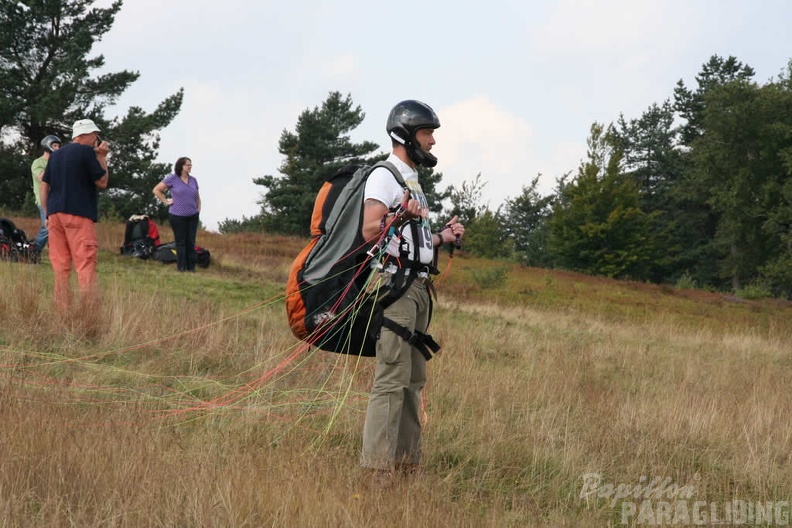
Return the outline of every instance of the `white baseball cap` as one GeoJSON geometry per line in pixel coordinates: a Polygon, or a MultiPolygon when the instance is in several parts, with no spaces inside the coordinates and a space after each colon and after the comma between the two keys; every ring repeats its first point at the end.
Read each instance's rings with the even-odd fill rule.
{"type": "Polygon", "coordinates": [[[93,121],[89,119],[82,119],[75,122],[73,126],[72,138],[75,138],[81,135],[100,131],[99,129],[93,121]]]}

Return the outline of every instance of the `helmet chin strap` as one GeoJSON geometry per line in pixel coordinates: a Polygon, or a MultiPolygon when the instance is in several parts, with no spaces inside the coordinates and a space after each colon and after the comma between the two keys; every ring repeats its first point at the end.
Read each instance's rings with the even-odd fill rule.
{"type": "Polygon", "coordinates": [[[391,132],[390,136],[405,147],[408,156],[413,163],[424,166],[431,169],[437,165],[438,159],[430,153],[425,151],[416,145],[414,140],[406,141],[402,138],[393,132],[391,132]]]}
{"type": "Polygon", "coordinates": [[[432,168],[436,166],[438,161],[436,157],[410,143],[409,145],[406,145],[408,155],[413,162],[417,165],[422,165],[428,168],[432,168]]]}

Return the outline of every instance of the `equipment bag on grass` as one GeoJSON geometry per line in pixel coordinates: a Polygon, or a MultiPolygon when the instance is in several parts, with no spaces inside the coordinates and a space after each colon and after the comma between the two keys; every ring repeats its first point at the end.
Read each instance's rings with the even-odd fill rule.
{"type": "Polygon", "coordinates": [[[14,262],[21,262],[38,263],[40,257],[40,253],[34,250],[33,242],[27,239],[25,231],[17,227],[11,219],[7,218],[0,218],[0,260],[4,260],[14,262]]]}
{"type": "MultiPolygon", "coordinates": [[[[368,251],[372,243],[364,240],[361,232],[365,186],[369,175],[376,167],[386,167],[402,187],[407,190],[403,177],[393,165],[387,162],[380,162],[372,166],[347,165],[325,182],[316,197],[311,222],[311,241],[297,256],[291,266],[286,289],[286,307],[289,324],[293,333],[298,338],[325,351],[366,356],[375,356],[376,341],[382,325],[394,330],[392,322],[383,318],[383,310],[401,295],[410,284],[407,280],[399,290],[379,290],[379,299],[364,292],[371,270],[373,255],[368,251]]],[[[397,333],[418,347],[429,358],[429,349],[436,352],[439,348],[429,335],[411,333],[405,328],[399,327],[397,333]]]]}
{"type": "Polygon", "coordinates": [[[119,248],[122,255],[132,256],[143,259],[150,258],[160,244],[159,230],[155,222],[145,215],[132,215],[126,222],[125,235],[124,244],[119,248]]]}
{"type": "MultiPolygon", "coordinates": [[[[157,247],[152,256],[154,260],[164,263],[175,263],[177,260],[177,252],[175,242],[168,242],[170,243],[161,244],[157,247]]],[[[196,265],[202,268],[207,268],[210,264],[211,256],[209,250],[199,246],[195,246],[196,258],[196,265]]]]}

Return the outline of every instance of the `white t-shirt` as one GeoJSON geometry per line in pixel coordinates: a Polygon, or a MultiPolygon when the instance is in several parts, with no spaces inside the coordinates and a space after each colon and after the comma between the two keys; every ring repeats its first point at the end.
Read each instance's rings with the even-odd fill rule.
{"type": "MultiPolygon", "coordinates": [[[[369,176],[365,188],[364,199],[373,199],[381,202],[389,208],[397,207],[401,204],[404,194],[404,189],[396,180],[391,171],[384,167],[377,167],[369,176]]],[[[390,162],[398,169],[411,193],[411,198],[418,200],[425,211],[429,210],[427,201],[418,179],[418,172],[402,161],[396,156],[391,154],[386,161],[390,162]]],[[[434,254],[430,222],[427,216],[418,223],[418,242],[420,263],[429,265],[433,262],[434,254]]],[[[412,221],[399,228],[400,234],[391,238],[386,250],[388,254],[399,257],[401,244],[406,243],[409,250],[409,257],[412,261],[414,252],[413,246],[412,221]]]]}

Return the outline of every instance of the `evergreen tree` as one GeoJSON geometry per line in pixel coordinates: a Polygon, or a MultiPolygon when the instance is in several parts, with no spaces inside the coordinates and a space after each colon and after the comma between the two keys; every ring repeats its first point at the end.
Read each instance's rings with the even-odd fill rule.
{"type": "Polygon", "coordinates": [[[618,148],[611,127],[606,131],[602,125],[595,123],[591,128],[587,161],[581,164],[577,175],[569,184],[563,178],[559,183],[559,188],[549,224],[550,230],[549,247],[559,266],[578,271],[620,278],[644,279],[654,250],[650,224],[652,217],[640,210],[638,189],[633,179],[623,174],[621,168],[622,153],[618,148]]]}
{"type": "Polygon", "coordinates": [[[682,177],[673,192],[687,221],[677,232],[688,234],[688,240],[681,240],[685,259],[698,283],[737,290],[761,276],[775,286],[777,291],[789,291],[785,285],[791,282],[783,271],[786,266],[786,236],[788,231],[786,187],[789,177],[789,168],[785,163],[785,153],[790,144],[789,88],[786,79],[761,87],[752,81],[754,70],[731,57],[725,60],[714,55],[697,76],[698,86],[695,91],[688,90],[680,81],[675,92],[675,107],[686,121],[680,128],[681,138],[687,149],[682,153],[683,164],[682,177]]]}
{"type": "Polygon", "coordinates": [[[503,215],[503,228],[508,239],[512,241],[513,247],[519,259],[527,265],[539,267],[548,267],[553,264],[547,249],[548,227],[548,220],[552,211],[553,195],[542,197],[538,193],[537,188],[540,176],[538,174],[528,186],[523,186],[521,194],[515,198],[506,200],[503,215]]]}
{"type": "Polygon", "coordinates": [[[790,61],[776,84],[762,89],[770,105],[766,110],[772,109],[774,120],[771,126],[765,127],[768,131],[773,130],[776,140],[781,139],[775,146],[780,164],[776,177],[781,177],[775,183],[774,192],[778,201],[776,207],[767,213],[767,219],[763,226],[764,231],[778,243],[774,254],[759,269],[761,277],[772,289],[776,295],[792,299],[792,145],[789,140],[792,136],[792,61],[790,61]]]}
{"type": "Polygon", "coordinates": [[[493,212],[487,208],[473,219],[466,227],[463,245],[466,251],[483,258],[498,259],[509,258],[513,256],[514,241],[509,239],[503,225],[503,219],[499,211],[493,212]]]}
{"type": "Polygon", "coordinates": [[[350,95],[344,97],[338,92],[331,92],[321,106],[303,111],[298,118],[295,132],[283,130],[279,143],[279,152],[286,157],[279,169],[282,177],[267,175],[253,180],[255,184],[264,186],[268,190],[261,200],[263,223],[269,231],[287,234],[308,235],[310,219],[316,194],[324,181],[347,163],[370,163],[373,159],[366,159],[378,146],[372,142],[354,143],[350,140],[349,132],[361,124],[365,116],[360,106],[354,106],[350,95]]]}
{"type": "Polygon", "coordinates": [[[675,99],[674,108],[686,122],[680,127],[680,138],[683,145],[690,145],[702,132],[702,119],[705,106],[704,96],[710,88],[728,83],[735,80],[751,80],[755,73],[751,67],[744,65],[733,56],[724,59],[718,55],[714,55],[702,67],[702,71],[695,77],[698,85],[695,91],[688,89],[680,79],[674,91],[675,99]]]}
{"type": "Polygon", "coordinates": [[[674,108],[683,122],[678,128],[680,144],[684,147],[680,150],[680,164],[679,179],[670,191],[671,200],[677,212],[673,218],[674,222],[672,226],[681,251],[675,263],[672,278],[683,273],[691,275],[698,284],[722,287],[722,277],[723,245],[715,239],[721,223],[720,213],[711,205],[709,184],[700,177],[701,173],[694,168],[696,149],[694,145],[695,140],[705,133],[704,118],[707,92],[719,86],[737,80],[749,81],[754,76],[754,70],[731,56],[725,59],[714,54],[703,66],[696,78],[697,85],[695,90],[688,89],[680,79],[674,91],[674,108]]]}
{"type": "Polygon", "coordinates": [[[0,151],[0,165],[10,168],[0,174],[0,204],[19,209],[30,192],[30,162],[39,152],[39,141],[47,134],[57,134],[65,143],[71,136],[71,124],[78,119],[91,117],[111,144],[109,192],[102,194],[100,212],[106,216],[109,208],[123,218],[128,211],[151,212],[151,189],[156,183],[154,173],[162,177],[164,165],[153,164],[158,146],[157,130],[166,126],[180,110],[182,91],[164,100],[153,114],[146,114],[138,108],[132,108],[124,119],[107,120],[104,113],[139,76],[137,72],[124,71],[92,75],[106,65],[103,55],[89,56],[93,45],[109,31],[123,3],[119,0],[104,8],[92,7],[94,0],[40,0],[35,2],[0,2],[0,133],[4,146],[0,151]]]}
{"type": "Polygon", "coordinates": [[[783,252],[785,235],[789,225],[785,220],[789,206],[785,193],[791,171],[785,162],[792,145],[792,101],[789,91],[774,82],[762,87],[743,79],[738,79],[709,89],[705,97],[705,108],[701,119],[702,133],[693,143],[694,175],[706,191],[708,203],[718,215],[719,219],[715,240],[720,250],[721,275],[735,292],[758,276],[760,268],[783,252]]]}
{"type": "MultiPolygon", "coordinates": [[[[372,164],[385,158],[384,154],[372,154],[378,145],[369,141],[352,143],[348,133],[361,124],[365,116],[360,106],[354,106],[350,95],[344,97],[338,92],[331,92],[321,106],[303,111],[298,118],[295,132],[283,130],[279,143],[279,152],[286,157],[279,169],[281,177],[267,175],[254,179],[254,183],[266,187],[267,191],[259,202],[262,207],[260,218],[250,219],[248,226],[263,225],[267,231],[297,235],[308,235],[311,215],[316,194],[324,181],[348,163],[372,164]]],[[[443,197],[435,190],[443,175],[419,166],[418,172],[422,187],[435,212],[440,210],[438,197],[443,197]]]]}
{"type": "Polygon", "coordinates": [[[176,94],[165,99],[152,113],[148,114],[138,107],[131,107],[123,118],[114,120],[106,126],[108,131],[105,135],[111,142],[112,153],[109,159],[112,184],[105,193],[99,194],[102,201],[101,211],[113,212],[114,217],[125,219],[134,214],[146,214],[160,221],[168,219],[168,208],[152,197],[152,190],[163,177],[172,171],[173,163],[159,163],[155,161],[160,141],[158,130],[167,126],[176,116],[180,110],[183,98],[183,89],[176,94]]]}
{"type": "Polygon", "coordinates": [[[667,281],[675,282],[686,269],[685,249],[691,247],[689,240],[691,234],[699,231],[695,228],[691,231],[691,220],[688,206],[682,204],[676,191],[684,169],[683,156],[677,145],[677,130],[674,126],[674,110],[669,100],[660,105],[653,104],[637,119],[627,120],[621,115],[614,130],[614,138],[623,154],[623,172],[632,178],[638,187],[640,208],[647,213],[651,213],[654,221],[652,228],[656,242],[657,253],[650,259],[651,279],[658,282],[667,281]]]}

